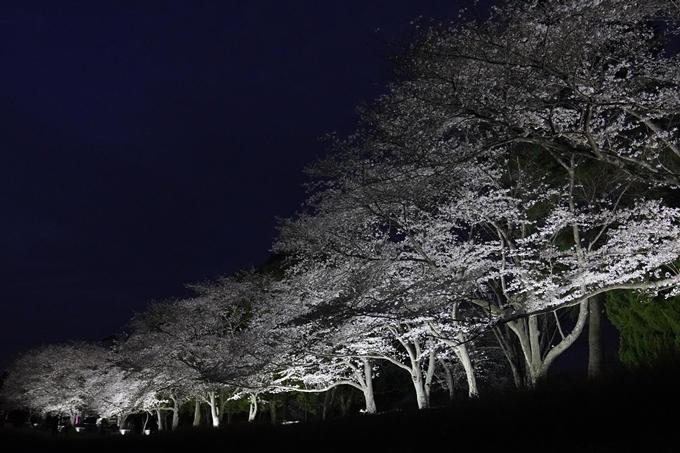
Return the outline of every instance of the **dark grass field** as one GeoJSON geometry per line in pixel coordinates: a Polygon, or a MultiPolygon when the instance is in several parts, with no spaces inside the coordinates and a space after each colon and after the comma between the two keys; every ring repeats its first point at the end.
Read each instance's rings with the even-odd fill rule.
{"type": "Polygon", "coordinates": [[[598,380],[569,377],[556,377],[532,391],[487,395],[473,401],[460,401],[448,407],[421,411],[405,411],[369,416],[357,416],[333,421],[278,425],[240,423],[216,430],[181,429],[174,433],[157,433],[151,436],[132,436],[84,434],[72,432],[69,437],[51,438],[49,432],[38,429],[0,427],[0,452],[140,452],[148,453],[171,452],[257,452],[261,451],[324,452],[383,452],[418,451],[442,448],[454,452],[680,452],[680,366],[675,362],[636,372],[623,372],[598,380]]]}

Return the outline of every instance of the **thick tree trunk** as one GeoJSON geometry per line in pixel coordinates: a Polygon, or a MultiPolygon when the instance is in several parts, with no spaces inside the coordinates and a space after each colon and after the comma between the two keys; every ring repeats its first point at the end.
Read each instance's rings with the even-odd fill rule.
{"type": "Polygon", "coordinates": [[[372,414],[377,413],[377,408],[374,397],[373,385],[372,376],[372,370],[373,364],[371,360],[363,359],[364,369],[364,382],[365,384],[362,390],[364,395],[366,407],[366,413],[372,414]]]}
{"type": "Polygon", "coordinates": [[[416,372],[411,375],[413,383],[416,393],[416,398],[419,409],[425,409],[429,408],[429,399],[424,387],[423,382],[422,375],[419,368],[416,372]]]}
{"type": "MultiPolygon", "coordinates": [[[[361,358],[362,366],[358,367],[349,360],[345,360],[347,365],[352,371],[356,382],[347,383],[358,390],[363,392],[366,408],[362,412],[371,413],[376,413],[377,409],[374,398],[373,384],[372,377],[373,360],[368,358],[361,358]]],[[[344,417],[346,415],[349,409],[349,403],[345,406],[344,392],[340,395],[341,401],[341,409],[344,417]]]]}
{"type": "Polygon", "coordinates": [[[592,378],[602,375],[604,371],[605,360],[604,355],[604,341],[602,329],[602,325],[604,313],[604,303],[605,293],[601,293],[589,299],[589,351],[588,376],[592,378]]]}
{"type": "Polygon", "coordinates": [[[478,391],[475,373],[474,372],[474,368],[472,363],[465,343],[462,343],[461,345],[454,348],[456,354],[464,368],[466,375],[468,387],[468,395],[471,399],[478,396],[478,391]]]}
{"type": "Polygon", "coordinates": [[[219,428],[220,424],[220,418],[219,416],[215,392],[211,391],[209,394],[209,402],[210,410],[212,421],[212,426],[215,428],[219,428]]]}

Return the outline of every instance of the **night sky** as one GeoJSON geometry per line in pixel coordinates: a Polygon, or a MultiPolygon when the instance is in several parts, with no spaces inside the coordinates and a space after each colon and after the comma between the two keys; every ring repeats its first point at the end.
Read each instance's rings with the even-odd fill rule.
{"type": "Polygon", "coordinates": [[[407,39],[418,16],[447,20],[457,17],[455,2],[403,0],[327,1],[6,1],[0,2],[0,370],[12,355],[47,342],[101,339],[121,331],[132,315],[150,301],[188,295],[184,285],[265,263],[276,231],[276,217],[291,217],[305,200],[303,167],[324,153],[324,144],[317,139],[328,132],[351,133],[356,124],[355,106],[379,97],[392,76],[379,38],[407,39]]]}

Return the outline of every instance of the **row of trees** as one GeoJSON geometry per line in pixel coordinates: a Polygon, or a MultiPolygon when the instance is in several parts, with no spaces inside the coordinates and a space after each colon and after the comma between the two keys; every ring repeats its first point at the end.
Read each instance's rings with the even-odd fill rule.
{"type": "Polygon", "coordinates": [[[142,410],[175,412],[185,401],[194,400],[198,419],[201,401],[209,406],[213,426],[218,426],[228,400],[249,398],[253,418],[261,395],[289,391],[320,391],[345,384],[362,391],[367,412],[376,412],[373,384],[378,364],[386,362],[408,374],[420,408],[428,407],[436,375],[453,391],[455,372],[463,373],[470,397],[478,394],[478,378],[498,379],[497,352],[502,352],[517,387],[532,386],[545,377],[552,363],[581,335],[590,312],[600,313],[603,294],[627,289],[671,297],[679,293],[680,217],[676,192],[680,184],[680,153],[676,115],[680,110],[679,64],[669,42],[677,36],[678,10],[665,0],[636,3],[620,0],[584,1],[509,2],[485,20],[461,19],[457,24],[423,26],[411,44],[392,49],[400,77],[374,105],[360,109],[360,129],[346,140],[330,136],[331,154],[307,168],[312,180],[305,209],[294,218],[282,221],[273,249],[281,259],[273,266],[193,286],[197,297],[153,304],[133,318],[128,336],[110,352],[90,345],[51,346],[25,354],[12,367],[3,392],[12,403],[46,411],[73,411],[86,408],[108,417],[142,410]],[[578,311],[575,321],[565,323],[564,314],[572,306],[578,311]]]}

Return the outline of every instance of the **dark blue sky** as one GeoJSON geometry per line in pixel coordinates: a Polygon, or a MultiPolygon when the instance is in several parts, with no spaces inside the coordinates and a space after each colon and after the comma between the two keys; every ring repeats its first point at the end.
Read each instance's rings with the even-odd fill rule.
{"type": "Polygon", "coordinates": [[[265,262],[275,233],[276,217],[291,217],[304,200],[302,167],[325,152],[317,137],[332,131],[350,133],[356,123],[355,107],[380,95],[390,77],[377,31],[392,39],[406,39],[419,15],[445,20],[456,17],[455,2],[437,0],[289,1],[252,1],[4,1],[0,3],[0,369],[11,355],[46,342],[101,339],[118,331],[148,302],[186,294],[183,285],[265,262]]]}

